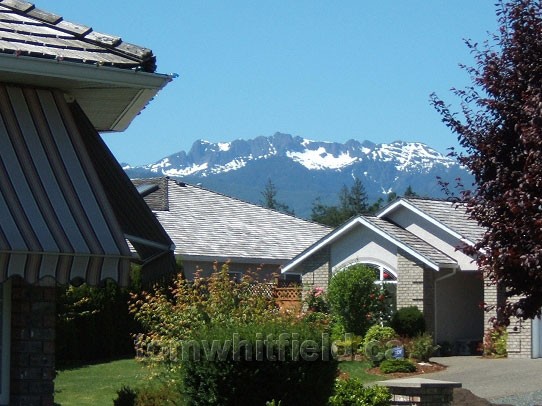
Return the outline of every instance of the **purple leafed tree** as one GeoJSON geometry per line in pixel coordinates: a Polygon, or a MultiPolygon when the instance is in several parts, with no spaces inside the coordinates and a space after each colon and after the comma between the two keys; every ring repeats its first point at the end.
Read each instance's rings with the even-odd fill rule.
{"type": "Polygon", "coordinates": [[[476,179],[471,191],[462,192],[459,200],[464,203],[471,217],[487,230],[482,238],[470,250],[470,254],[476,254],[478,265],[488,279],[503,288],[507,300],[501,311],[503,323],[508,323],[511,316],[530,318],[540,314],[542,303],[542,0],[525,0],[501,1],[496,5],[500,30],[482,45],[465,41],[475,58],[475,67],[462,66],[470,75],[473,86],[453,92],[461,99],[461,111],[457,113],[435,95],[431,96],[432,103],[441,115],[444,123],[456,134],[463,151],[453,153],[459,162],[470,170],[476,179]]]}

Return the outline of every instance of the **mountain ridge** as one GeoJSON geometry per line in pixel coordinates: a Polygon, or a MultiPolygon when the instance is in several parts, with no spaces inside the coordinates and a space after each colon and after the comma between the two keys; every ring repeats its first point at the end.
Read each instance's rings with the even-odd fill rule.
{"type": "Polygon", "coordinates": [[[420,142],[397,141],[377,144],[370,141],[349,140],[344,143],[316,141],[283,133],[277,133],[268,137],[260,136],[253,139],[213,143],[202,140],[195,141],[190,150],[177,152],[150,164],[135,167],[124,165],[125,172],[132,178],[167,176],[177,178],[256,203],[261,202],[261,194],[268,179],[272,180],[278,191],[277,198],[293,208],[298,215],[308,217],[314,198],[333,204],[341,187],[351,185],[355,176],[362,180],[370,200],[385,199],[387,193],[394,192],[400,195],[409,185],[418,194],[433,197],[444,197],[437,177],[452,184],[456,178],[471,180],[471,176],[453,159],[420,142]]]}

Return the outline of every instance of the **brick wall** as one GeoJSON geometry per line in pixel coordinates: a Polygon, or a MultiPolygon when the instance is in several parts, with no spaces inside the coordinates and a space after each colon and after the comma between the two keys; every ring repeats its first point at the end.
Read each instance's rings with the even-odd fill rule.
{"type": "Polygon", "coordinates": [[[11,353],[11,400],[10,405],[39,406],[53,406],[55,367],[54,363],[55,315],[55,287],[30,285],[19,279],[14,279],[12,287],[12,314],[11,353]]]}
{"type": "Polygon", "coordinates": [[[531,358],[532,352],[532,320],[511,319],[510,324],[507,328],[508,334],[507,350],[509,358],[531,358]]]}
{"type": "Polygon", "coordinates": [[[397,294],[397,309],[412,306],[416,306],[423,312],[426,324],[426,330],[433,334],[434,330],[434,271],[430,269],[425,269],[424,265],[404,251],[398,250],[398,271],[397,294]]]}
{"type": "Polygon", "coordinates": [[[330,258],[330,251],[329,247],[324,247],[312,256],[305,260],[303,264],[303,272],[302,279],[303,287],[307,288],[320,287],[326,289],[328,288],[331,275],[330,258]]]}
{"type": "MultiPolygon", "coordinates": [[[[532,320],[524,320],[517,318],[511,318],[509,326],[507,327],[508,337],[507,346],[508,358],[531,358],[532,354],[532,320]]],[[[520,297],[512,297],[510,301],[518,300],[520,297]]]]}
{"type": "MultiPolygon", "coordinates": [[[[532,354],[532,320],[523,320],[516,318],[511,318],[510,324],[507,328],[508,336],[507,349],[509,358],[531,358],[532,354]]],[[[488,283],[484,285],[484,302],[488,305],[499,307],[504,303],[505,299],[503,289],[498,289],[496,285],[488,283]]],[[[493,322],[497,316],[497,308],[493,308],[489,312],[485,312],[484,317],[484,331],[493,328],[493,322]]]]}

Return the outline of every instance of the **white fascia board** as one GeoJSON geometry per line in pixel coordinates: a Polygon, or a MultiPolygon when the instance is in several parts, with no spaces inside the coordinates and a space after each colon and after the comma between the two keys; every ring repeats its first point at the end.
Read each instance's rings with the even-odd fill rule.
{"type": "Polygon", "coordinates": [[[47,59],[22,56],[17,56],[10,54],[0,54],[0,72],[9,72],[14,74],[29,75],[36,80],[41,77],[54,78],[74,82],[89,82],[116,87],[123,87],[147,89],[155,89],[159,90],[172,80],[172,76],[168,75],[144,72],[135,70],[95,65],[65,61],[59,61],[47,59]]]}
{"type": "Polygon", "coordinates": [[[281,273],[286,273],[292,269],[311,255],[325,246],[338,238],[357,224],[363,225],[394,244],[433,269],[437,271],[440,269],[438,264],[436,264],[418,253],[414,250],[391,236],[361,217],[357,217],[344,225],[344,226],[336,230],[328,235],[294,259],[282,269],[281,273]]]}
{"type": "Polygon", "coordinates": [[[391,212],[396,210],[399,206],[403,207],[415,213],[446,232],[468,245],[473,246],[474,243],[434,218],[428,215],[403,199],[397,201],[384,208],[376,214],[376,217],[381,218],[385,218],[387,214],[391,212]]]}
{"type": "MultiPolygon", "coordinates": [[[[286,265],[282,268],[281,273],[286,273],[303,261],[315,252],[319,250],[324,247],[338,238],[345,232],[349,230],[357,224],[359,217],[358,217],[351,220],[342,226],[332,231],[326,236],[321,239],[294,258],[286,265]]],[[[297,271],[292,273],[299,273],[297,271]]]]}

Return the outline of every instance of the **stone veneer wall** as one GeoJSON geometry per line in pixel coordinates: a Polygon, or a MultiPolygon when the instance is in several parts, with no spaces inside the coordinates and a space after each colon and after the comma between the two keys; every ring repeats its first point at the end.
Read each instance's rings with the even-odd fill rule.
{"type": "MultiPolygon", "coordinates": [[[[509,358],[531,358],[532,354],[532,320],[524,320],[517,318],[511,318],[510,324],[507,328],[508,336],[507,349],[509,358]]],[[[520,298],[518,297],[512,297],[511,302],[520,298]]]]}
{"type": "MultiPolygon", "coordinates": [[[[532,354],[532,320],[523,320],[516,318],[510,319],[510,325],[507,327],[508,337],[507,349],[509,358],[531,358],[532,354]]],[[[484,285],[484,301],[486,305],[498,307],[505,303],[504,292],[495,285],[488,283],[484,285]]],[[[484,317],[484,331],[490,330],[493,326],[493,322],[497,316],[497,309],[493,308],[489,312],[485,312],[484,317]]]]}
{"type": "Polygon", "coordinates": [[[55,301],[56,291],[54,286],[38,286],[30,285],[20,279],[13,279],[12,291],[11,374],[11,383],[10,406],[53,406],[55,366],[55,301]]]}
{"type": "Polygon", "coordinates": [[[423,264],[402,250],[398,250],[398,256],[397,309],[412,306],[416,306],[423,312],[426,324],[426,330],[432,334],[434,333],[434,271],[430,269],[426,269],[423,264]]]}
{"type": "Polygon", "coordinates": [[[329,247],[325,247],[304,261],[303,266],[302,285],[309,288],[320,287],[327,290],[331,276],[330,257],[330,251],[329,247]]]}
{"type": "Polygon", "coordinates": [[[508,335],[507,349],[509,358],[531,358],[532,354],[532,320],[511,319],[510,324],[507,329],[508,335]]]}

